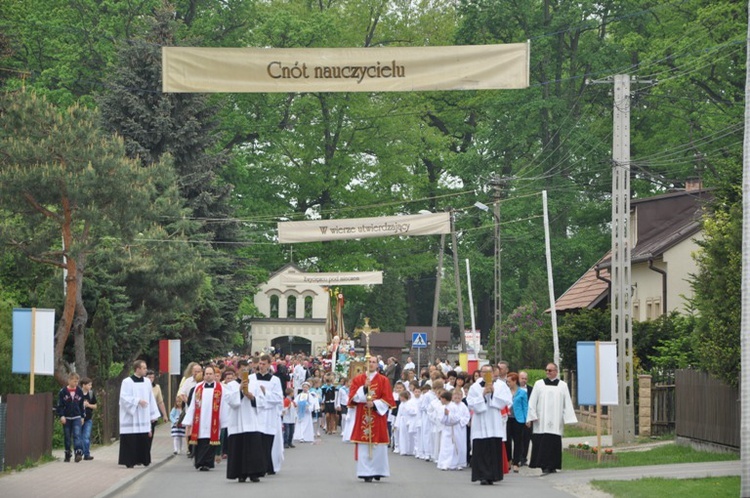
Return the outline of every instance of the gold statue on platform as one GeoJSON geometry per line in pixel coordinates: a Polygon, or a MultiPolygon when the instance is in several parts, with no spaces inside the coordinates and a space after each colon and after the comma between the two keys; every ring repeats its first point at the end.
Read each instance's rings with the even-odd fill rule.
{"type": "Polygon", "coordinates": [[[369,323],[370,317],[364,317],[364,321],[365,323],[363,327],[354,329],[354,335],[355,337],[361,334],[365,334],[366,344],[366,352],[365,357],[368,358],[370,357],[369,342],[371,333],[380,333],[380,328],[372,328],[369,323]]]}

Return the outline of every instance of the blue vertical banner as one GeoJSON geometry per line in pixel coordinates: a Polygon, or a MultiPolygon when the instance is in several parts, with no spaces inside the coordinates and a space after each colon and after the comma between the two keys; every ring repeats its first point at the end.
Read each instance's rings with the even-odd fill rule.
{"type": "Polygon", "coordinates": [[[34,373],[40,375],[54,375],[54,334],[55,310],[38,308],[34,310],[27,308],[14,308],[12,315],[12,329],[13,333],[12,354],[12,373],[23,374],[30,374],[32,369],[32,354],[33,356],[34,373]]]}
{"type": "Polygon", "coordinates": [[[12,348],[12,373],[23,374],[29,374],[31,370],[31,336],[32,326],[31,322],[32,314],[32,309],[13,309],[12,316],[13,347],[12,348]]]}
{"type": "MultiPolygon", "coordinates": [[[[596,342],[590,341],[579,341],[577,345],[577,365],[578,405],[597,405],[596,383],[597,377],[596,349],[596,342]]],[[[599,365],[598,372],[600,387],[599,397],[601,405],[618,405],[617,373],[617,357],[616,344],[612,342],[599,342],[599,365]]]]}

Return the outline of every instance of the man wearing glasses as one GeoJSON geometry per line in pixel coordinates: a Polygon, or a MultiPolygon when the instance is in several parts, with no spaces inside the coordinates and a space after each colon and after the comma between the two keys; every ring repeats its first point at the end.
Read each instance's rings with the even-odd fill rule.
{"type": "Polygon", "coordinates": [[[577,420],[567,384],[558,378],[558,366],[550,362],[546,368],[546,378],[538,380],[534,385],[529,403],[529,408],[526,426],[533,427],[531,460],[529,468],[541,468],[543,476],[552,473],[561,468],[562,458],[562,437],[564,424],[575,424],[577,420]]]}

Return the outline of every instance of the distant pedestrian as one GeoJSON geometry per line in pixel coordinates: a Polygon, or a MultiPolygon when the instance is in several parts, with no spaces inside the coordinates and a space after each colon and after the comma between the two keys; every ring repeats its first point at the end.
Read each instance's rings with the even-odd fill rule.
{"type": "Polygon", "coordinates": [[[326,434],[335,434],[337,429],[336,397],[337,397],[338,388],[335,384],[334,374],[329,372],[324,376],[325,382],[321,389],[322,400],[322,408],[325,415],[325,428],[326,434]]]}
{"type": "Polygon", "coordinates": [[[186,432],[183,424],[184,412],[185,414],[184,403],[181,396],[177,396],[175,400],[175,404],[170,413],[170,420],[172,424],[171,429],[171,435],[173,442],[173,454],[177,455],[181,453],[186,432]]]}
{"type": "Polygon", "coordinates": [[[295,403],[297,407],[297,421],[295,425],[295,429],[293,435],[293,441],[314,443],[315,439],[315,434],[314,423],[312,415],[318,408],[319,402],[316,396],[310,392],[310,383],[306,381],[302,385],[302,392],[298,394],[295,399],[295,403]]]}
{"type": "Polygon", "coordinates": [[[93,412],[97,407],[97,399],[93,389],[93,383],[91,379],[85,376],[81,381],[81,386],[84,399],[84,411],[85,409],[84,422],[82,430],[83,459],[88,461],[95,459],[90,453],[91,434],[93,422],[93,412]]]}
{"type": "MultiPolygon", "coordinates": [[[[527,457],[532,435],[532,429],[525,424],[523,426],[523,446],[524,450],[522,455],[522,459],[519,465],[522,466],[528,465],[527,457]]],[[[518,388],[526,391],[527,395],[527,400],[530,399],[533,389],[532,385],[527,385],[528,379],[528,374],[524,371],[520,371],[518,374],[518,388]]]]}
{"type": "Polygon", "coordinates": [[[293,439],[297,417],[297,406],[294,397],[294,389],[291,387],[287,387],[285,393],[285,398],[283,404],[282,415],[284,448],[294,448],[293,439]]]}
{"type": "MultiPolygon", "coordinates": [[[[152,383],[152,391],[160,414],[165,422],[169,419],[164,402],[161,387],[160,385],[156,383],[156,375],[154,370],[148,369],[146,376],[152,383]]],[[[150,439],[150,444],[152,444],[158,420],[153,420],[151,426],[151,431],[152,435],[150,439]]]]}
{"type": "Polygon", "coordinates": [[[505,445],[508,461],[512,462],[513,472],[517,473],[522,462],[527,448],[524,445],[523,441],[526,419],[528,412],[528,400],[526,391],[522,389],[518,386],[518,381],[519,375],[514,372],[510,372],[507,376],[507,384],[513,396],[513,403],[511,406],[509,416],[507,423],[507,437],[505,441],[505,445]]]}
{"type": "Polygon", "coordinates": [[[83,444],[81,435],[85,412],[84,403],[84,395],[82,389],[78,386],[80,377],[77,373],[73,372],[68,375],[68,384],[59,391],[58,396],[57,413],[63,426],[65,450],[65,462],[70,462],[73,450],[75,452],[75,461],[80,462],[83,457],[83,444]]]}

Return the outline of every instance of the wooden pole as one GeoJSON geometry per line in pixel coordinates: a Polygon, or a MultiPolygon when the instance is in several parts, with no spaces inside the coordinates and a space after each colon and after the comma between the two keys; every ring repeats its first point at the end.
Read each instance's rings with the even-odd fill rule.
{"type": "Polygon", "coordinates": [[[602,450],[601,445],[601,410],[600,387],[600,341],[595,342],[596,386],[596,407],[597,429],[597,463],[601,464],[601,454],[602,450]]]}
{"type": "Polygon", "coordinates": [[[456,289],[457,297],[458,315],[461,352],[466,352],[465,329],[463,310],[463,306],[461,286],[459,268],[457,239],[455,225],[455,211],[451,209],[451,227],[452,249],[453,258],[454,278],[456,289]]]}
{"type": "Polygon", "coordinates": [[[33,306],[31,317],[31,347],[30,370],[30,393],[32,396],[35,392],[35,334],[36,308],[33,306]]]}
{"type": "MultiPolygon", "coordinates": [[[[435,293],[434,298],[432,322],[432,342],[430,343],[429,358],[430,365],[434,362],[436,354],[438,319],[439,311],[441,287],[445,241],[445,234],[441,234],[440,241],[440,245],[436,275],[435,293]]],[[[418,368],[417,375],[419,375],[420,371],[418,368]]]]}
{"type": "MultiPolygon", "coordinates": [[[[173,397],[172,392],[172,376],[171,372],[167,372],[168,378],[168,387],[167,391],[168,395],[167,406],[167,414],[169,415],[171,412],[171,401],[173,397]]],[[[168,423],[168,420],[164,421],[168,423]]]]}

